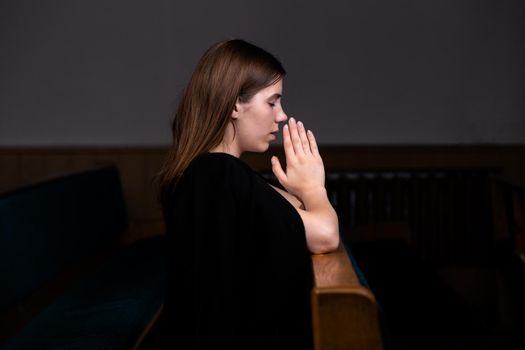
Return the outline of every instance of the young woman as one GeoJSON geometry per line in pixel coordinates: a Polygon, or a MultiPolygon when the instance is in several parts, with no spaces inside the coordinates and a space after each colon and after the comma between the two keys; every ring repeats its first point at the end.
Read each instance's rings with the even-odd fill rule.
{"type": "Polygon", "coordinates": [[[194,72],[180,102],[173,124],[173,145],[160,174],[161,200],[166,221],[170,260],[168,271],[168,285],[164,313],[163,343],[168,348],[190,343],[189,349],[309,349],[313,347],[311,328],[310,292],[312,287],[311,253],[325,253],[336,249],[339,243],[337,215],[329,202],[324,185],[324,167],[313,133],[306,130],[303,124],[287,117],[281,105],[281,100],[285,70],[276,58],[261,48],[241,40],[230,40],[215,44],[204,54],[194,72]],[[265,152],[278,133],[280,123],[285,123],[282,129],[286,166],[285,171],[276,156],[271,158],[272,169],[282,188],[273,187],[239,158],[245,152],[265,152]]]}

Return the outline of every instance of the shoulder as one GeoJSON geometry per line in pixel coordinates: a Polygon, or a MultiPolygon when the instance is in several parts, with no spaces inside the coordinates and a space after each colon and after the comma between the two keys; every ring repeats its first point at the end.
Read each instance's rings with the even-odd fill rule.
{"type": "Polygon", "coordinates": [[[190,163],[180,180],[183,182],[189,181],[195,186],[200,186],[207,187],[211,186],[216,189],[221,188],[236,188],[250,186],[253,181],[254,173],[250,167],[240,159],[225,153],[204,153],[194,158],[190,163]]]}
{"type": "Polygon", "coordinates": [[[252,189],[254,182],[253,170],[245,163],[241,160],[228,154],[222,153],[204,153],[194,158],[190,163],[176,183],[165,189],[165,194],[163,204],[166,207],[178,204],[184,206],[190,203],[199,202],[199,205],[206,205],[219,199],[223,201],[230,199],[243,202],[252,189]]]}
{"type": "Polygon", "coordinates": [[[227,153],[213,152],[206,152],[195,157],[190,163],[189,167],[207,167],[230,168],[236,168],[240,169],[249,168],[247,164],[240,159],[234,156],[227,153]]]}
{"type": "Polygon", "coordinates": [[[194,158],[190,163],[186,170],[193,173],[197,172],[209,177],[212,175],[230,175],[237,174],[240,176],[245,176],[249,175],[253,172],[248,165],[238,158],[226,153],[204,153],[194,158]]]}

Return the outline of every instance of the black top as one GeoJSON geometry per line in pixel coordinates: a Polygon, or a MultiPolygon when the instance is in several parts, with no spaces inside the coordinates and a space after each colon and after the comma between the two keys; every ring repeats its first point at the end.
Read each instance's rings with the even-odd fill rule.
{"type": "Polygon", "coordinates": [[[164,346],[190,344],[186,349],[309,349],[313,347],[311,323],[310,294],[313,282],[310,254],[307,248],[303,222],[295,208],[260,176],[241,160],[226,153],[206,153],[195,158],[183,174],[164,207],[170,256],[165,312],[164,346]]]}

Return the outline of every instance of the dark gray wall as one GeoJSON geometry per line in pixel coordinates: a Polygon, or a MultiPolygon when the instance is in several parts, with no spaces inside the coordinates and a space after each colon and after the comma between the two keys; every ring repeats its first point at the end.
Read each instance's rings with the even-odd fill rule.
{"type": "Polygon", "coordinates": [[[264,47],[280,58],[288,72],[284,87],[284,105],[288,112],[314,130],[321,144],[454,144],[525,143],[525,2],[518,0],[395,1],[391,0],[362,1],[334,0],[319,2],[265,0],[251,3],[239,0],[178,2],[166,0],[70,1],[3,0],[0,4],[0,145],[162,145],[170,143],[169,124],[179,94],[201,54],[210,44],[222,39],[240,37],[264,47]]]}

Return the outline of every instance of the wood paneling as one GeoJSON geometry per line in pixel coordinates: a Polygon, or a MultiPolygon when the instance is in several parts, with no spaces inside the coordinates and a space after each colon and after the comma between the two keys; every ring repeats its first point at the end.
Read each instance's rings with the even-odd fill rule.
{"type": "Polygon", "coordinates": [[[0,191],[6,191],[7,189],[15,187],[19,182],[18,178],[20,173],[19,168],[18,156],[14,153],[8,154],[10,153],[4,154],[0,153],[0,191]]]}
{"type": "MultiPolygon", "coordinates": [[[[452,168],[493,167],[502,168],[505,176],[525,184],[525,145],[509,145],[491,146],[487,145],[459,146],[428,146],[408,145],[401,146],[320,146],[320,151],[326,168],[332,170],[386,169],[415,168],[452,168]]],[[[264,154],[250,153],[242,157],[255,168],[263,170],[270,170],[270,155],[274,154],[283,160],[284,156],[282,148],[271,148],[264,154]]]]}
{"type": "MultiPolygon", "coordinates": [[[[0,191],[5,191],[11,188],[33,182],[41,178],[109,163],[118,164],[131,221],[134,227],[130,232],[134,232],[133,236],[153,235],[163,231],[162,215],[152,180],[162,164],[167,148],[163,147],[117,147],[98,148],[88,147],[66,148],[52,148],[0,148],[0,191]]],[[[463,167],[501,167],[504,176],[519,183],[525,183],[525,146],[325,146],[321,146],[321,151],[327,171],[400,168],[463,167]]],[[[270,171],[270,156],[274,154],[285,160],[282,148],[271,148],[268,152],[261,154],[253,153],[242,156],[255,170],[270,171]]],[[[403,217],[402,208],[407,205],[418,205],[415,203],[401,203],[391,207],[396,209],[390,213],[377,212],[382,217],[403,217]]],[[[377,184],[377,189],[384,191],[403,191],[405,185],[401,178],[397,184],[377,184]]],[[[366,212],[357,210],[354,217],[345,217],[345,225],[361,218],[366,212]]],[[[356,184],[355,192],[365,190],[366,184],[356,184]]],[[[404,200],[400,197],[395,197],[399,202],[404,200]]]]}
{"type": "Polygon", "coordinates": [[[74,148],[70,149],[56,148],[40,148],[36,149],[0,149],[0,191],[4,192],[10,189],[25,185],[45,178],[57,176],[74,171],[80,171],[109,163],[116,164],[119,170],[131,226],[128,232],[128,241],[148,236],[162,234],[164,229],[161,211],[156,199],[155,190],[151,181],[154,174],[156,174],[164,157],[165,149],[161,148],[109,148],[105,149],[97,148],[74,148]]]}

